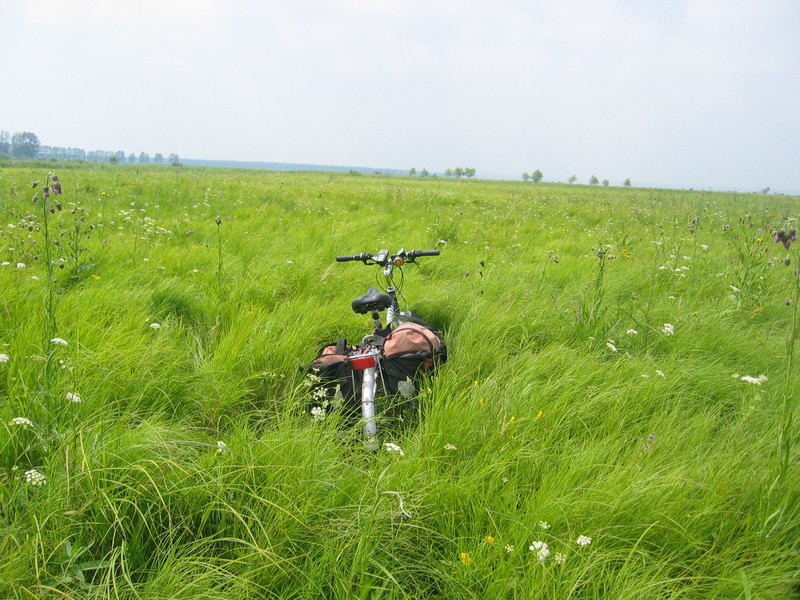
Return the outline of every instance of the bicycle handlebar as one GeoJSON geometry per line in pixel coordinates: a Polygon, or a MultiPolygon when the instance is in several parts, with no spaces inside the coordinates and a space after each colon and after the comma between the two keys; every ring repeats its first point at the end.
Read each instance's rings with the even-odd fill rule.
{"type": "Polygon", "coordinates": [[[390,256],[386,250],[381,250],[377,256],[370,253],[363,252],[358,254],[336,256],[336,262],[359,261],[365,264],[377,264],[383,266],[397,258],[401,258],[408,262],[413,262],[417,257],[426,256],[438,256],[441,251],[437,249],[429,250],[414,250],[406,251],[401,249],[398,253],[390,256]]]}
{"type": "Polygon", "coordinates": [[[355,255],[341,255],[336,257],[336,262],[357,261],[365,261],[372,256],[367,253],[362,253],[355,255]]]}
{"type": "Polygon", "coordinates": [[[420,256],[438,256],[441,250],[435,249],[433,250],[413,250],[407,253],[407,256],[411,256],[413,258],[420,256]]]}

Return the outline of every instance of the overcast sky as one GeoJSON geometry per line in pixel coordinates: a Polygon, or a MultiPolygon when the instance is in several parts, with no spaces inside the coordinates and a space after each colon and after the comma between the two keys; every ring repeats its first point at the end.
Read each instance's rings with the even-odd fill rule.
{"type": "Polygon", "coordinates": [[[800,192],[800,0],[0,0],[0,130],[36,132],[43,144],[208,159],[247,160],[441,171],[449,167],[474,167],[478,176],[518,178],[539,168],[547,181],[565,181],[573,174],[584,184],[593,175],[620,185],[628,177],[635,185],[800,192]]]}

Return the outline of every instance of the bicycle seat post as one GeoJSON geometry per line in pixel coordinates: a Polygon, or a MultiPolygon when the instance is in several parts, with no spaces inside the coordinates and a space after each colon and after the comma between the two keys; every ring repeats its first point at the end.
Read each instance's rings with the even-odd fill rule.
{"type": "Polygon", "coordinates": [[[371,314],[371,318],[373,319],[374,329],[376,331],[382,329],[381,317],[380,316],[379,312],[375,311],[374,310],[371,314]]]}

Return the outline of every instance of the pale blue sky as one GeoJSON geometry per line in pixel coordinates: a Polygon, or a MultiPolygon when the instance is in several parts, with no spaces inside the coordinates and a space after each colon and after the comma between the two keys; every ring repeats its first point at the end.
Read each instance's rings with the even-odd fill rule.
{"type": "Polygon", "coordinates": [[[37,132],[43,144],[198,158],[309,163],[439,171],[455,166],[475,167],[479,176],[519,177],[540,168],[548,181],[564,181],[573,174],[583,183],[593,175],[617,185],[630,176],[634,184],[703,188],[799,192],[800,0],[694,0],[649,2],[629,0],[446,0],[132,0],[0,0],[0,130],[37,132]]]}

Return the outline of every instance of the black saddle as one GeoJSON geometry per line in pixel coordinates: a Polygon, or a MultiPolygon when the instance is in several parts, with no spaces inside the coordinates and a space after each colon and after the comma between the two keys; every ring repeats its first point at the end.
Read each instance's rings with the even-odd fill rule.
{"type": "Polygon", "coordinates": [[[367,293],[353,300],[351,304],[353,311],[359,314],[365,314],[369,312],[383,311],[392,305],[392,299],[390,295],[379,291],[376,287],[370,287],[367,293]]]}

